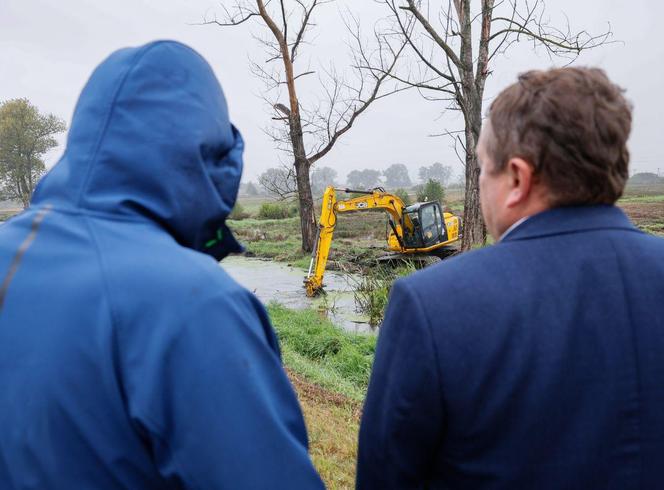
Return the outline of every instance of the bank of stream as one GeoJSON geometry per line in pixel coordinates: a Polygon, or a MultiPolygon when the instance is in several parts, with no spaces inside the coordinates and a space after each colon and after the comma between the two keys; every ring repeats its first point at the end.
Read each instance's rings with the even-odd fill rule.
{"type": "Polygon", "coordinates": [[[373,333],[368,317],[357,312],[352,284],[359,282],[359,277],[351,274],[327,271],[325,275],[326,294],[316,298],[307,298],[303,285],[305,273],[302,269],[279,262],[241,256],[230,256],[221,261],[221,267],[238,282],[251,291],[264,303],[276,302],[288,308],[297,309],[311,308],[318,311],[336,325],[347,331],[357,333],[373,333]]]}

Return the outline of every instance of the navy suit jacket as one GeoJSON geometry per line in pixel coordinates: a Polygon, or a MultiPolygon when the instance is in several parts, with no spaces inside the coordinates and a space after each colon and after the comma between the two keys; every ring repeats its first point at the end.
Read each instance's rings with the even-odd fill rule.
{"type": "Polygon", "coordinates": [[[531,217],[498,244],[453,258],[395,283],[381,332],[361,425],[357,480],[359,489],[461,488],[502,489],[664,489],[664,240],[638,231],[618,207],[610,206],[557,208],[531,217]]]}

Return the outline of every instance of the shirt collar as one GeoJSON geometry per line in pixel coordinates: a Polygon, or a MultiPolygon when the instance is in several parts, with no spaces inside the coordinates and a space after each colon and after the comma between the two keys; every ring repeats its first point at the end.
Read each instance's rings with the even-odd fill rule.
{"type": "Polygon", "coordinates": [[[525,216],[513,223],[500,237],[498,241],[499,242],[503,241],[509,234],[527,220],[530,216],[525,216]]]}

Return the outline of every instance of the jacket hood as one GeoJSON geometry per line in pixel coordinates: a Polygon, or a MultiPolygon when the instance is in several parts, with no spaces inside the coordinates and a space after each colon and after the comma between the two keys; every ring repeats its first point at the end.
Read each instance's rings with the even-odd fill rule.
{"type": "Polygon", "coordinates": [[[73,117],[64,154],[51,171],[40,181],[32,201],[34,205],[50,204],[57,208],[89,211],[121,219],[147,219],[155,222],[171,234],[181,245],[205,252],[219,259],[230,253],[242,250],[225,225],[225,220],[235,203],[242,169],[243,139],[229,120],[227,105],[221,88],[209,65],[200,55],[187,46],[171,41],[159,41],[139,47],[117,50],[97,67],[80,95],[73,117]]]}

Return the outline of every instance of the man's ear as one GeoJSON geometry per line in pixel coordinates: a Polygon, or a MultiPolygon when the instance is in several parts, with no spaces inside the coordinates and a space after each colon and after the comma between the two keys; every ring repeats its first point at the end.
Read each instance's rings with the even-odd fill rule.
{"type": "Polygon", "coordinates": [[[509,179],[509,190],[505,204],[508,208],[512,208],[526,202],[530,196],[533,186],[533,168],[528,162],[521,158],[515,157],[509,160],[506,167],[506,171],[509,179]]]}

